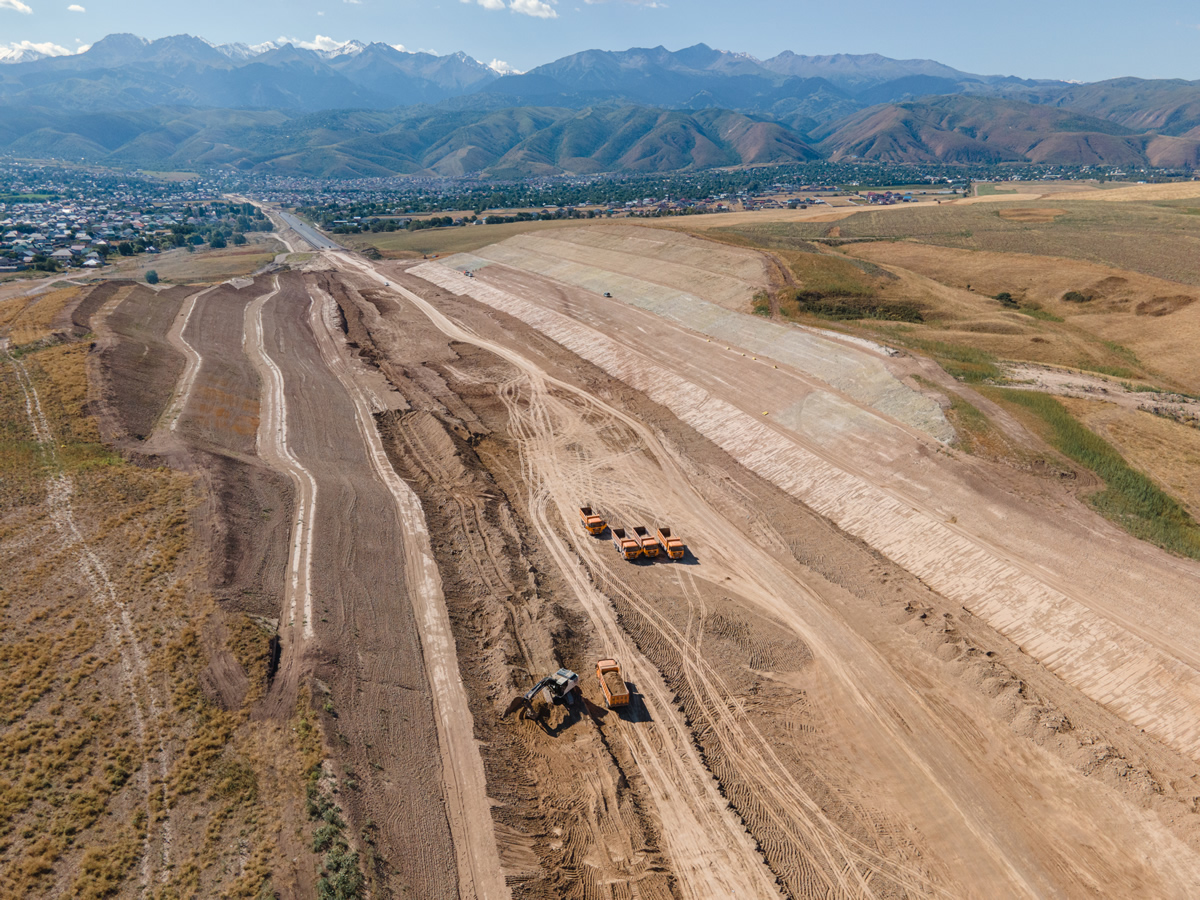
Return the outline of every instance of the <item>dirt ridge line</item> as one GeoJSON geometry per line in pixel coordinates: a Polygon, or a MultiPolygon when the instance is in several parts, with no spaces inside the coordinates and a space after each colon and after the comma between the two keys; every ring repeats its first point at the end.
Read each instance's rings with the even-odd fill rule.
{"type": "Polygon", "coordinates": [[[175,431],[180,418],[189,400],[192,389],[203,362],[202,355],[185,339],[184,334],[198,300],[221,285],[214,285],[190,296],[178,315],[167,335],[168,342],[185,356],[187,361],[184,372],[180,376],[171,402],[161,419],[161,423],[169,423],[169,431],[175,431]]]}
{"type": "Polygon", "coordinates": [[[292,707],[298,693],[304,653],[314,635],[312,620],[311,568],[314,518],[318,487],[311,474],[293,455],[287,445],[287,410],[283,374],[266,350],[262,312],[264,305],[280,292],[279,278],[274,276],[274,289],[246,305],[243,317],[243,339],[246,352],[266,387],[261,399],[259,426],[256,435],[256,452],[263,462],[288,477],[295,487],[295,502],[288,565],[278,632],[281,640],[279,667],[272,681],[272,702],[275,713],[281,714],[292,707]],[[299,609],[304,617],[297,631],[296,616],[299,609]]]}
{"type": "Polygon", "coordinates": [[[403,525],[406,578],[419,629],[444,760],[442,770],[448,817],[457,857],[460,889],[465,897],[480,900],[502,900],[511,896],[502,873],[480,749],[474,738],[474,724],[459,673],[455,641],[423,510],[416,495],[396,472],[384,448],[369,403],[335,342],[342,336],[335,319],[335,301],[327,292],[310,286],[310,323],[324,362],[344,386],[354,405],[359,431],[379,479],[395,499],[396,511],[403,525]]]}
{"type": "MultiPolygon", "coordinates": [[[[449,337],[476,345],[510,362],[545,390],[546,385],[553,385],[581,398],[587,403],[594,402],[575,387],[552,377],[533,366],[520,354],[475,335],[446,317],[421,297],[400,286],[391,284],[371,266],[351,257],[348,261],[366,274],[400,294],[424,313],[436,327],[449,337]]],[[[709,846],[713,833],[704,831],[698,818],[693,823],[686,839],[677,832],[682,827],[677,819],[664,833],[672,858],[679,860],[674,870],[681,883],[691,875],[697,883],[682,886],[686,896],[701,900],[719,890],[734,890],[733,886],[711,870],[712,855],[691,848],[709,846]],[[710,860],[706,867],[684,865],[685,860],[710,860]]],[[[542,521],[539,529],[568,580],[588,611],[596,619],[600,633],[607,632],[611,640],[626,648],[622,652],[628,660],[638,654],[621,639],[619,626],[602,612],[608,602],[601,600],[590,582],[570,559],[558,555],[557,535],[542,521]]],[[[684,767],[663,765],[663,756],[673,762],[678,758],[675,752],[663,754],[662,747],[652,747],[643,739],[640,754],[632,742],[628,742],[631,753],[645,763],[653,759],[657,766],[644,765],[640,770],[647,781],[658,775],[657,800],[662,803],[680,788],[679,779],[687,786],[704,794],[705,777],[712,788],[711,773],[688,772],[684,767]],[[675,767],[675,779],[668,771],[675,767]]],[[[745,871],[731,874],[740,882],[739,895],[774,898],[778,893],[764,873],[766,869],[756,848],[748,841],[728,846],[726,860],[737,859],[745,871]]],[[[698,757],[689,751],[681,729],[662,737],[680,742],[682,755],[701,767],[698,757]]],[[[667,719],[672,708],[664,686],[656,699],[662,703],[658,714],[667,719]]],[[[684,807],[699,818],[707,808],[698,800],[694,807],[684,807]]],[[[738,832],[726,823],[717,831],[735,839],[738,832]]],[[[654,672],[648,661],[645,665],[648,673],[654,672]]]]}

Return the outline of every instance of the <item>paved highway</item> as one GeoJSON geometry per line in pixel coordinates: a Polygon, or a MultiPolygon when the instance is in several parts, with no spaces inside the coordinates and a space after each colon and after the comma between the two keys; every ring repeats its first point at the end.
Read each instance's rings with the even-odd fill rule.
{"type": "Polygon", "coordinates": [[[290,213],[276,210],[286,223],[316,250],[335,249],[340,249],[340,245],[336,244],[323,234],[290,213]]]}

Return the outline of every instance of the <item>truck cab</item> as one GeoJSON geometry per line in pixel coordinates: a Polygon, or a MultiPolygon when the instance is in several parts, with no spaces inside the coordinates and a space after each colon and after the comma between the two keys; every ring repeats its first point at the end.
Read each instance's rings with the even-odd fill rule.
{"type": "Polygon", "coordinates": [[[584,506],[579,508],[579,512],[581,523],[584,528],[589,534],[596,535],[601,534],[607,526],[604,519],[595,513],[591,507],[584,506]]]}
{"type": "Polygon", "coordinates": [[[643,550],[641,543],[626,533],[625,529],[612,526],[611,531],[614,546],[625,560],[633,560],[642,554],[643,550]]]}
{"type": "Polygon", "coordinates": [[[641,544],[644,555],[651,558],[658,557],[661,548],[658,539],[650,533],[648,529],[643,526],[638,526],[634,528],[634,535],[641,544]]]}

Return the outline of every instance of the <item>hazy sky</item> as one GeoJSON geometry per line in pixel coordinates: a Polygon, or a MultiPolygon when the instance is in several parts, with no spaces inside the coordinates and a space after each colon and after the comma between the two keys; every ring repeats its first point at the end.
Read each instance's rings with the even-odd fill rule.
{"type": "Polygon", "coordinates": [[[931,58],[974,73],[1089,80],[1127,75],[1200,79],[1200,4],[1175,0],[1145,4],[1114,4],[1066,0],[982,5],[944,0],[915,4],[884,0],[859,0],[855,4],[789,0],[437,0],[431,4],[413,0],[0,0],[0,48],[23,42],[50,43],[72,50],[110,33],[125,31],[151,38],[186,32],[217,42],[239,41],[251,44],[281,38],[380,41],[443,54],[459,50],[488,63],[496,58],[523,70],[582,49],[664,45],[674,50],[700,42],[765,58],[786,49],[809,54],[877,52],[895,58],[931,58]]]}

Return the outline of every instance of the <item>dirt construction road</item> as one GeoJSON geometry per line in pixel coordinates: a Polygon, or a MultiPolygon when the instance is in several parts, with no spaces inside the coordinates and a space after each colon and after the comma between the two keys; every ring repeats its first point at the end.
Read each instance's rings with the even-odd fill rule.
{"type": "MultiPolygon", "coordinates": [[[[177,394],[159,428],[276,473],[287,500],[261,514],[287,535],[266,565],[284,651],[263,711],[290,709],[309,690],[323,710],[329,764],[353,779],[339,800],[379,895],[655,900],[722,897],[800,898],[1193,896],[1200,879],[1200,819],[1193,786],[1200,772],[1200,614],[1191,604],[1200,569],[1140,544],[1096,517],[1060,481],[967,458],[944,443],[902,358],[805,334],[803,353],[774,335],[776,358],[691,329],[678,315],[695,248],[656,230],[654,252],[674,259],[671,315],[655,313],[652,261],[638,269],[634,241],[596,230],[457,260],[382,264],[336,249],[238,292],[226,286],[184,299],[170,339],[182,353],[177,394]],[[684,559],[628,561],[577,525],[584,503],[618,527],[669,525],[688,545],[684,559]],[[581,703],[502,718],[510,700],[562,665],[581,674],[581,703]],[[623,709],[605,709],[594,663],[616,656],[634,699],[623,709]],[[618,267],[637,304],[590,289],[603,265],[618,267]],[[586,240],[606,240],[605,254],[588,255],[586,240]]],[[[258,557],[232,539],[225,544],[243,569],[258,557]]]]}
{"type": "MultiPolygon", "coordinates": [[[[1116,808],[1106,786],[1078,775],[1078,754],[1096,739],[1085,727],[1115,729],[1158,765],[1194,766],[1191,760],[1160,749],[1028,658],[985,624],[968,615],[962,624],[1000,649],[978,651],[951,620],[941,626],[937,655],[963,669],[977,654],[989,672],[931,671],[895,632],[923,632],[927,613],[847,593],[779,550],[792,542],[776,520],[748,525],[732,512],[755,516],[713,488],[661,433],[605,399],[592,375],[579,381],[534,359],[542,347],[512,316],[655,399],[700,432],[795,497],[795,486],[770,471],[796,450],[795,429],[766,428],[766,434],[737,425],[738,411],[698,397],[677,371],[752,409],[776,393],[755,380],[790,378],[789,399],[813,390],[812,379],[776,369],[714,363],[686,332],[665,338],[660,325],[619,310],[620,322],[598,322],[607,305],[504,270],[467,279],[447,268],[424,265],[413,272],[429,282],[475,298],[504,317],[466,309],[459,324],[444,313],[452,299],[391,269],[374,276],[426,316],[446,338],[488,351],[514,371],[496,387],[519,460],[524,513],[608,651],[625,654],[634,668],[664,673],[676,692],[686,686],[685,715],[702,736],[697,765],[715,771],[788,892],[797,895],[1045,895],[1083,884],[1117,883],[1182,897],[1197,868],[1187,829],[1176,835],[1135,796],[1116,808]],[[794,675],[777,672],[780,693],[817,709],[834,747],[825,763],[799,766],[763,730],[728,669],[705,653],[710,604],[731,601],[788,632],[815,661],[794,675]],[[605,546],[563,537],[582,497],[624,523],[666,519],[679,527],[700,556],[700,565],[667,575],[619,564],[605,546]],[[1152,866],[1121,849],[1130,832],[1157,849],[1152,866]],[[614,336],[676,371],[646,365],[612,340],[614,336]],[[1074,832],[1081,817],[1097,826],[1083,847],[1074,832]],[[538,305],[487,285],[505,279],[538,305]],[[527,343],[493,338],[497,320],[527,343]],[[1001,714],[992,702],[1006,683],[1014,687],[1001,714]],[[831,781],[848,809],[829,809],[831,781]],[[572,305],[569,316],[553,318],[559,300],[572,305]],[[1001,662],[1040,682],[1036,691],[1001,662]],[[748,451],[769,449],[760,465],[748,451]],[[673,620],[663,604],[687,611],[673,620]],[[1052,733],[1052,752],[1037,727],[1052,733]],[[783,435],[791,446],[772,446],[783,435]]],[[[863,495],[866,452],[875,470],[925,464],[938,450],[902,425],[857,409],[836,428],[819,454],[789,459],[788,473],[820,472],[827,490],[842,490],[887,536],[913,533],[888,515],[906,517],[887,495],[863,495]],[[839,481],[846,469],[859,481],[839,481]]],[[[663,836],[681,890],[712,891],[681,839],[690,816],[679,789],[658,791],[650,774],[688,758],[676,748],[639,759],[639,773],[668,830],[663,836]]],[[[941,553],[927,548],[915,559],[884,543],[883,550],[918,574],[941,553]]],[[[958,473],[947,481],[959,491],[987,489],[975,472],[958,473]]],[[[1121,657],[1117,648],[1093,669],[1111,680],[1121,657]]],[[[801,497],[839,522],[839,512],[810,493],[801,497]]],[[[472,378],[465,365],[445,366],[464,387],[472,378]]],[[[1192,715],[1191,703],[1164,706],[1161,715],[1192,715]]],[[[671,718],[669,693],[654,720],[671,718]]],[[[1120,709],[1125,692],[1099,698],[1120,709]]],[[[1079,635],[1058,636],[1064,648],[1079,644],[1079,635]]],[[[942,586],[951,599],[968,580],[942,586]]],[[[953,539],[936,538],[954,560],[953,539]]],[[[1053,621],[1032,620],[1054,638],[1053,621]]],[[[338,260],[369,274],[364,261],[338,260]]],[[[946,603],[926,591],[924,604],[946,603]]]]}

